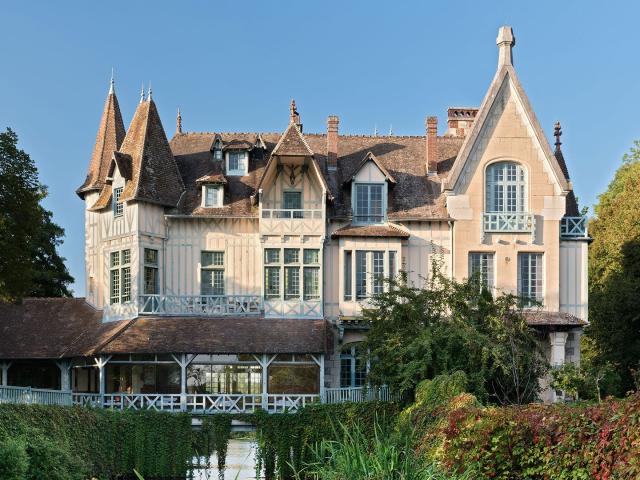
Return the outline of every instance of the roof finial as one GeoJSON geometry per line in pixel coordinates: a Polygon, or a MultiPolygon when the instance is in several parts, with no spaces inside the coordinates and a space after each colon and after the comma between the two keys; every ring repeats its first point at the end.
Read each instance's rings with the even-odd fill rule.
{"type": "Polygon", "coordinates": [[[152,94],[151,81],[149,81],[148,94],[147,102],[148,101],[152,101],[152,94]]]}
{"type": "Polygon", "coordinates": [[[142,82],[140,98],[140,102],[138,103],[143,103],[145,99],[144,84],[143,82],[142,82]]]}
{"type": "Polygon", "coordinates": [[[561,125],[559,121],[557,121],[554,126],[554,135],[556,140],[555,142],[556,152],[559,152],[561,149],[561,144],[562,144],[560,139],[562,134],[561,125]]]}
{"type": "Polygon", "coordinates": [[[515,39],[512,28],[508,26],[502,26],[499,30],[496,42],[499,49],[499,58],[498,67],[505,65],[513,66],[512,48],[515,44],[515,39]]]}
{"type": "Polygon", "coordinates": [[[114,89],[115,84],[114,77],[114,68],[112,67],[111,75],[110,84],[109,94],[114,94],[115,90],[114,89]]]}
{"type": "Polygon", "coordinates": [[[181,134],[182,132],[182,119],[180,110],[178,107],[176,122],[176,134],[181,134]]]}
{"type": "Polygon", "coordinates": [[[374,124],[374,136],[376,136],[377,138],[378,134],[377,124],[374,124]]]}
{"type": "Polygon", "coordinates": [[[292,99],[290,103],[290,123],[294,123],[299,124],[299,115],[297,111],[296,104],[294,99],[292,99]]]}
{"type": "Polygon", "coordinates": [[[391,123],[389,131],[389,136],[393,136],[393,128],[391,123]]]}

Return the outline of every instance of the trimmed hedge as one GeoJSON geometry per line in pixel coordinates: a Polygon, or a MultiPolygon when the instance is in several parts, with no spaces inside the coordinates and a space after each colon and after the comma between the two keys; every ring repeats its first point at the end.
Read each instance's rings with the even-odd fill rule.
{"type": "MultiPolygon", "coordinates": [[[[2,404],[0,408],[0,450],[0,457],[6,457],[9,451],[19,451],[22,443],[28,456],[29,471],[27,478],[69,479],[95,477],[101,479],[131,477],[134,468],[148,478],[184,477],[187,473],[192,452],[191,439],[191,419],[190,415],[152,412],[117,411],[115,412],[77,407],[2,404]]],[[[0,459],[0,469],[3,463],[0,459]]]]}
{"type": "MultiPolygon", "coordinates": [[[[481,478],[512,480],[540,480],[588,479],[599,480],[640,478],[640,393],[623,400],[609,399],[600,404],[573,404],[535,405],[485,408],[478,406],[474,398],[466,393],[455,398],[438,412],[426,412],[429,426],[423,430],[419,448],[421,454],[440,462],[452,472],[461,472],[472,466],[476,468],[481,478]]],[[[412,415],[424,421],[425,417],[415,410],[412,415]]]]}

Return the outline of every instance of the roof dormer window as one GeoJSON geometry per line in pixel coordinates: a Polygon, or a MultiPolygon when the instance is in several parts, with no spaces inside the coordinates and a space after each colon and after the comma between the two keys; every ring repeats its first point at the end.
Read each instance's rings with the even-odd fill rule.
{"type": "Polygon", "coordinates": [[[213,154],[214,160],[221,161],[223,157],[222,146],[220,140],[216,140],[215,145],[214,143],[213,154]]]}
{"type": "Polygon", "coordinates": [[[202,206],[206,208],[215,208],[223,206],[223,189],[222,185],[216,185],[206,184],[202,186],[202,206]]]}
{"type": "Polygon", "coordinates": [[[354,223],[363,224],[383,223],[386,219],[386,183],[354,183],[352,192],[353,198],[353,217],[354,223]]]}
{"type": "Polygon", "coordinates": [[[226,155],[227,159],[227,163],[226,167],[227,175],[240,176],[244,176],[248,174],[248,151],[228,151],[226,155]]]}

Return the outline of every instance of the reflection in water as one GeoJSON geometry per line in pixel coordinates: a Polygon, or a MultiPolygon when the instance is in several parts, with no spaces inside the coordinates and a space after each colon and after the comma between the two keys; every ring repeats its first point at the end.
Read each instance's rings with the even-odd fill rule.
{"type": "MultiPolygon", "coordinates": [[[[229,443],[226,461],[225,480],[255,480],[255,455],[256,451],[255,442],[251,440],[230,439],[229,443]]],[[[217,457],[214,453],[210,459],[209,464],[212,467],[208,469],[205,468],[194,470],[192,479],[197,480],[218,480],[217,457]]]]}

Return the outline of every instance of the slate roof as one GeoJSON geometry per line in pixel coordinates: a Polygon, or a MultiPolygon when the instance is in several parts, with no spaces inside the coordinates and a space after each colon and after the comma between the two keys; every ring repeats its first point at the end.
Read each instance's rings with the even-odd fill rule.
{"type": "Polygon", "coordinates": [[[411,234],[399,227],[391,224],[385,225],[350,225],[340,228],[333,232],[332,237],[371,237],[402,238],[409,238],[411,234]]]}
{"type": "Polygon", "coordinates": [[[48,298],[44,299],[25,299],[21,305],[0,304],[0,359],[53,359],[121,353],[324,353],[329,342],[330,328],[325,320],[272,319],[255,316],[210,318],[206,317],[141,317],[131,320],[102,323],[102,312],[94,309],[81,298],[48,298]]]}
{"type": "Polygon", "coordinates": [[[112,153],[119,149],[125,137],[125,129],[117,98],[115,92],[112,87],[106,99],[100,122],[99,127],[86,178],[82,185],[75,192],[82,198],[86,192],[101,190],[104,185],[112,158],[112,153]]]}

